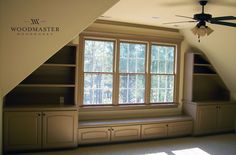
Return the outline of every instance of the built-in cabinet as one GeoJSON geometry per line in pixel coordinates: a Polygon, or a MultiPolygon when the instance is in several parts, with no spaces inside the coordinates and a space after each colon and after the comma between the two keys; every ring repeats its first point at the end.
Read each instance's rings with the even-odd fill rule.
{"type": "Polygon", "coordinates": [[[192,116],[194,121],[194,134],[197,135],[214,133],[219,132],[225,132],[234,130],[234,125],[236,118],[236,105],[234,101],[230,101],[230,93],[226,86],[212,65],[207,58],[203,53],[186,53],[185,57],[184,96],[183,100],[184,102],[183,106],[185,113],[192,116]]]}
{"type": "Polygon", "coordinates": [[[171,137],[188,135],[192,135],[192,128],[193,126],[191,117],[184,116],[186,117],[179,118],[183,120],[176,119],[176,117],[169,117],[168,120],[163,121],[163,118],[147,119],[139,119],[139,121],[135,120],[125,120],[126,123],[122,123],[122,119],[119,123],[110,121],[108,124],[107,121],[102,122],[95,122],[95,124],[89,122],[80,122],[78,133],[78,143],[81,144],[107,143],[109,142],[126,141],[146,139],[153,139],[171,137]]]}
{"type": "Polygon", "coordinates": [[[233,131],[234,129],[234,124],[236,117],[236,105],[234,104],[230,104],[224,103],[226,104],[220,104],[210,105],[212,104],[197,106],[197,123],[196,134],[207,133],[221,132],[228,131],[233,131]]]}
{"type": "Polygon", "coordinates": [[[128,126],[123,126],[105,127],[84,128],[78,130],[78,143],[81,144],[104,143],[109,142],[127,141],[134,140],[139,140],[140,138],[140,126],[138,125],[126,125],[128,126]]]}
{"type": "Polygon", "coordinates": [[[141,133],[142,139],[150,139],[159,138],[172,137],[179,136],[190,135],[192,132],[192,121],[184,121],[182,122],[165,123],[155,124],[142,125],[142,135],[141,133]]]}
{"type": "Polygon", "coordinates": [[[61,49],[27,77],[4,97],[4,129],[3,133],[4,139],[4,151],[30,150],[35,149],[49,149],[54,148],[77,147],[77,141],[78,115],[76,104],[77,104],[77,85],[78,87],[77,78],[77,45],[67,45],[61,49]]]}
{"type": "Polygon", "coordinates": [[[30,112],[26,111],[8,112],[4,112],[4,147],[6,151],[26,150],[39,149],[59,148],[68,147],[75,147],[77,144],[77,137],[78,115],[76,110],[74,111],[36,111],[30,112]]]}

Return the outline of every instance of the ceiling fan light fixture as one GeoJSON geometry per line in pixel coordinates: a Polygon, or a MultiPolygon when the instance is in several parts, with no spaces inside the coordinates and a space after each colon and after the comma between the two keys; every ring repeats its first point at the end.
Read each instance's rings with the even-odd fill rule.
{"type": "Polygon", "coordinates": [[[207,34],[207,36],[211,34],[214,30],[209,27],[205,25],[200,25],[202,26],[196,25],[195,27],[190,30],[194,33],[193,34],[198,36],[199,41],[200,43],[200,37],[206,36],[207,34]]]}

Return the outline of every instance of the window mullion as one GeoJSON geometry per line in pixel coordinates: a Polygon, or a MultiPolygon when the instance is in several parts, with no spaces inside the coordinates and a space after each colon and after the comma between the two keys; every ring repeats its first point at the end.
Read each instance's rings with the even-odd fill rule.
{"type": "Polygon", "coordinates": [[[119,79],[120,81],[119,74],[119,69],[120,57],[119,59],[120,55],[120,40],[118,39],[115,43],[114,53],[113,64],[114,68],[113,69],[113,93],[112,104],[114,105],[118,105],[119,103],[118,104],[119,100],[119,79]]]}
{"type": "Polygon", "coordinates": [[[146,105],[150,104],[150,100],[151,88],[151,72],[150,74],[151,68],[151,44],[149,41],[146,48],[146,60],[145,64],[146,68],[145,75],[145,104],[148,104],[146,105]]]}

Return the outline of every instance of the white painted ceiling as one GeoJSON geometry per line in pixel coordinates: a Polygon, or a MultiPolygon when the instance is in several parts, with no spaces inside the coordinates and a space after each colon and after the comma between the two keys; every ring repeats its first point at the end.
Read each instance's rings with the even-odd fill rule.
{"type": "MultiPolygon", "coordinates": [[[[201,12],[201,7],[198,2],[198,0],[120,0],[116,5],[111,8],[98,19],[117,21],[149,25],[165,27],[177,28],[181,29],[184,28],[193,27],[195,23],[173,24],[162,24],[168,22],[188,21],[190,19],[178,17],[174,15],[181,15],[191,17],[193,17],[193,14],[201,12]]],[[[236,0],[208,0],[208,3],[205,8],[205,12],[212,14],[213,17],[220,16],[236,16],[236,0]]]]}

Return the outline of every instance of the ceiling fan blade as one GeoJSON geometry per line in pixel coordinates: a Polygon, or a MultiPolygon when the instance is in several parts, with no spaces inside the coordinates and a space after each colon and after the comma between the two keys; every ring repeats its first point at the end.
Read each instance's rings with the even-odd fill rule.
{"type": "Polygon", "coordinates": [[[180,21],[178,22],[172,22],[162,23],[165,24],[169,24],[182,23],[187,23],[198,22],[196,21],[180,21]]]}
{"type": "Polygon", "coordinates": [[[221,17],[214,17],[210,19],[212,20],[236,20],[236,17],[232,16],[223,16],[221,17]]]}
{"type": "Polygon", "coordinates": [[[213,24],[217,24],[226,26],[235,27],[236,27],[236,23],[232,23],[219,21],[212,21],[209,23],[213,24]]]}
{"type": "Polygon", "coordinates": [[[180,15],[176,15],[174,16],[186,18],[193,19],[192,17],[184,16],[180,15]]]}

